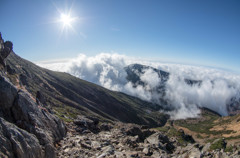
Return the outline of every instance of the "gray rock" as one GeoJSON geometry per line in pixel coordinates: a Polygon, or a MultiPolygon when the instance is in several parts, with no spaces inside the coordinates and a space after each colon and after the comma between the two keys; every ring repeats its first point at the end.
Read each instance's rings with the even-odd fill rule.
{"type": "Polygon", "coordinates": [[[100,142],[96,141],[92,141],[91,143],[91,147],[94,149],[98,149],[97,150],[101,149],[101,145],[100,142]]]}
{"type": "Polygon", "coordinates": [[[110,155],[114,154],[115,149],[114,148],[114,147],[110,145],[102,148],[102,153],[105,155],[110,155]]]}
{"type": "Polygon", "coordinates": [[[192,148],[189,152],[189,157],[194,158],[201,158],[202,156],[200,150],[197,148],[192,148]]]}
{"type": "Polygon", "coordinates": [[[159,143],[159,138],[158,140],[159,133],[156,133],[152,135],[147,138],[146,139],[147,142],[154,145],[158,145],[159,143]]]}
{"type": "Polygon", "coordinates": [[[15,69],[13,69],[8,65],[7,64],[6,69],[8,74],[12,75],[16,73],[15,69]]]}
{"type": "Polygon", "coordinates": [[[97,123],[98,125],[99,121],[98,119],[89,117],[88,119],[87,117],[80,115],[78,115],[77,119],[74,120],[74,124],[76,124],[79,128],[78,130],[80,131],[78,132],[85,133],[89,130],[94,133],[96,133],[100,131],[98,127],[97,128],[97,123]]]}
{"type": "Polygon", "coordinates": [[[36,98],[37,105],[38,103],[39,105],[42,104],[46,104],[46,102],[45,98],[40,91],[37,91],[36,98]]]}
{"type": "MultiPolygon", "coordinates": [[[[55,151],[54,144],[62,139],[66,134],[66,128],[63,122],[59,118],[54,115],[50,113],[42,106],[38,106],[31,96],[27,93],[22,91],[18,91],[16,87],[12,85],[12,83],[5,77],[0,75],[0,116],[6,120],[15,124],[20,128],[25,130],[30,133],[35,135],[42,146],[45,152],[45,157],[55,157],[55,151]]],[[[22,153],[20,149],[17,155],[22,153]]],[[[23,155],[24,157],[24,152],[23,155]]]]}
{"type": "Polygon", "coordinates": [[[13,124],[8,122],[2,118],[0,118],[0,157],[10,157],[26,158],[42,158],[43,154],[40,143],[39,142],[35,135],[29,133],[19,128],[13,124]]]}
{"type": "Polygon", "coordinates": [[[208,152],[210,149],[211,143],[206,143],[208,144],[205,144],[201,152],[204,154],[208,152]]]}
{"type": "Polygon", "coordinates": [[[134,136],[131,136],[124,138],[123,143],[129,146],[134,148],[138,146],[139,141],[139,137],[137,134],[136,136],[132,137],[134,136]]]}
{"type": "Polygon", "coordinates": [[[1,55],[2,59],[4,59],[11,53],[13,46],[12,42],[8,41],[7,41],[5,42],[4,43],[4,47],[1,51],[1,55]]]}
{"type": "Polygon", "coordinates": [[[147,156],[151,156],[153,154],[150,148],[149,147],[145,147],[142,152],[147,156]]]}
{"type": "Polygon", "coordinates": [[[124,130],[126,134],[130,136],[134,136],[138,135],[138,136],[142,135],[142,131],[140,127],[136,125],[130,124],[128,124],[124,130]]]}
{"type": "Polygon", "coordinates": [[[146,137],[146,142],[159,148],[166,151],[166,152],[171,153],[172,153],[175,148],[175,147],[172,142],[170,142],[168,137],[165,135],[161,133],[156,133],[154,134],[153,134],[147,138],[146,137]]]}
{"type": "MultiPolygon", "coordinates": [[[[17,124],[19,127],[24,129],[31,133],[35,134],[39,140],[41,145],[45,146],[46,151],[46,156],[47,158],[49,153],[50,152],[54,152],[49,150],[54,149],[53,143],[60,141],[64,136],[65,136],[66,132],[65,126],[61,120],[55,116],[51,114],[43,107],[37,105],[28,94],[22,91],[20,91],[17,96],[15,100],[14,106],[12,108],[13,119],[17,120],[17,124]]],[[[54,154],[50,154],[51,156],[48,156],[50,157],[54,154]]]]}
{"type": "Polygon", "coordinates": [[[167,136],[166,136],[161,133],[156,133],[154,134],[153,134],[146,139],[148,143],[157,145],[157,143],[158,145],[160,141],[162,143],[165,144],[170,142],[167,136]]]}
{"type": "Polygon", "coordinates": [[[113,128],[110,124],[106,123],[102,123],[99,128],[100,128],[101,131],[109,131],[113,128]]]}
{"type": "Polygon", "coordinates": [[[181,129],[177,131],[181,134],[181,137],[186,141],[192,143],[196,142],[195,141],[191,135],[185,134],[184,130],[181,129]]]}
{"type": "Polygon", "coordinates": [[[23,74],[21,74],[20,73],[19,78],[21,85],[28,86],[27,76],[23,74]]]}
{"type": "Polygon", "coordinates": [[[4,41],[1,36],[0,41],[0,64],[4,66],[5,67],[6,65],[4,60],[6,59],[4,58],[8,58],[7,57],[12,51],[13,46],[12,42],[8,41],[4,42],[4,41]]]}
{"type": "Polygon", "coordinates": [[[12,107],[14,100],[17,95],[17,89],[12,84],[6,77],[0,76],[0,106],[1,104],[0,108],[3,109],[8,109],[12,107]]]}

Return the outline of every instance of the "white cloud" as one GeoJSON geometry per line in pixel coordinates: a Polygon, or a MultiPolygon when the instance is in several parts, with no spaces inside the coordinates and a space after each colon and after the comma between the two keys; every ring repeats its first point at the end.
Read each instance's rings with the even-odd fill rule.
{"type": "Polygon", "coordinates": [[[67,72],[82,79],[95,83],[109,89],[116,91],[120,91],[140,98],[144,100],[160,103],[160,98],[162,97],[157,89],[159,83],[161,83],[161,79],[153,69],[144,69],[142,74],[137,72],[140,78],[146,85],[136,85],[126,80],[127,73],[123,68],[129,65],[137,63],[150,66],[170,73],[169,79],[166,83],[166,90],[164,99],[168,101],[169,105],[162,105],[165,106],[171,106],[174,110],[168,113],[175,119],[191,117],[197,117],[200,112],[199,107],[206,107],[219,113],[222,115],[227,115],[227,105],[233,97],[237,97],[239,100],[240,79],[240,75],[238,75],[216,69],[197,66],[174,64],[147,61],[142,59],[136,59],[122,55],[102,53],[91,57],[81,54],[75,59],[65,61],[43,62],[37,64],[48,69],[67,72]],[[198,80],[202,81],[200,85],[196,84],[191,86],[185,82],[185,79],[198,80]]]}
{"type": "Polygon", "coordinates": [[[143,82],[147,83],[147,90],[149,90],[153,89],[159,85],[161,81],[161,78],[159,78],[158,73],[151,69],[147,69],[143,70],[144,72],[144,74],[140,76],[140,78],[143,82]]]}

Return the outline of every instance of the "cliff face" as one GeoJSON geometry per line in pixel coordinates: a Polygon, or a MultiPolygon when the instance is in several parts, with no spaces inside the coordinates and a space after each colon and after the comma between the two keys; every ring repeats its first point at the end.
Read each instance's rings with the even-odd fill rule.
{"type": "Polygon", "coordinates": [[[2,38],[0,38],[0,67],[1,65],[0,74],[0,141],[0,157],[23,157],[21,158],[30,157],[47,157],[51,158],[56,156],[54,144],[62,139],[66,134],[66,128],[63,122],[59,118],[52,114],[52,112],[50,109],[46,109],[42,103],[37,99],[38,103],[36,102],[36,98],[30,94],[26,91],[19,88],[13,85],[7,76],[5,70],[6,65],[5,60],[12,51],[12,46],[11,42],[4,42],[2,38]]]}

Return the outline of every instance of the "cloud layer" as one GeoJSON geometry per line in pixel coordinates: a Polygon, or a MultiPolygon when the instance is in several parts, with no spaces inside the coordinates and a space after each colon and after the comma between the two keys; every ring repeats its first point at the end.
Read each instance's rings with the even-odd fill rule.
{"type": "Polygon", "coordinates": [[[144,100],[160,104],[165,107],[172,109],[172,111],[168,112],[172,118],[177,119],[192,117],[197,117],[200,112],[199,107],[205,107],[215,111],[224,116],[228,115],[227,107],[233,99],[238,100],[240,99],[239,95],[240,83],[240,75],[238,75],[216,69],[197,66],[153,62],[141,59],[136,59],[122,55],[102,53],[98,55],[90,57],[82,54],[77,57],[77,58],[64,61],[42,62],[37,64],[48,69],[67,72],[82,79],[95,83],[111,90],[123,92],[140,98],[144,100]],[[134,70],[134,73],[139,76],[140,79],[145,85],[140,84],[136,85],[126,79],[127,74],[124,68],[131,64],[135,64],[135,63],[147,65],[160,70],[165,71],[170,73],[169,78],[165,85],[165,92],[163,96],[162,92],[157,88],[161,82],[161,78],[157,72],[150,68],[144,69],[142,73],[134,70]],[[186,79],[201,81],[201,84],[193,84],[191,85],[186,83],[186,79]],[[168,102],[164,105],[161,101],[163,99],[168,102]]]}

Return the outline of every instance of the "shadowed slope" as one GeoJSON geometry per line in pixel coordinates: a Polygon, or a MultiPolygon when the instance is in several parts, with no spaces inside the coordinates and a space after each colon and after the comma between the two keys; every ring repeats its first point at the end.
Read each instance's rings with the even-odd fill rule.
{"type": "Polygon", "coordinates": [[[11,53],[7,60],[9,76],[13,83],[24,88],[28,91],[35,96],[38,90],[41,92],[46,100],[47,105],[51,105],[56,111],[59,116],[69,120],[73,119],[79,113],[87,115],[97,115],[106,119],[123,121],[124,122],[130,122],[140,124],[147,124],[152,126],[156,126],[163,125],[169,117],[156,111],[153,104],[146,102],[134,97],[129,96],[125,94],[111,91],[99,86],[72,76],[66,73],[56,72],[45,69],[38,66],[26,60],[25,60],[13,53],[11,53]]]}

